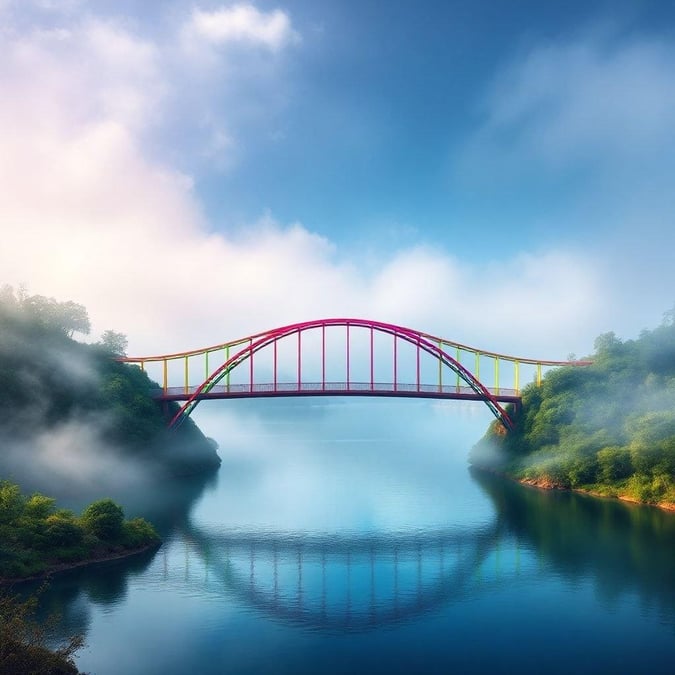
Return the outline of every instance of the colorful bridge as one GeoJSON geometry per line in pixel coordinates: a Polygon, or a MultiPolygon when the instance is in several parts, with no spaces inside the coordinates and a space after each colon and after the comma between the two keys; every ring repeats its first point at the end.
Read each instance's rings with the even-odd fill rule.
{"type": "Polygon", "coordinates": [[[137,364],[162,384],[155,393],[157,400],[183,402],[182,406],[169,423],[177,428],[203,399],[219,399],[303,396],[379,396],[483,401],[507,430],[514,424],[502,404],[519,404],[523,371],[529,368],[535,382],[541,384],[543,367],[588,365],[589,361],[557,361],[515,357],[478,349],[416,330],[388,323],[362,319],[333,318],[292,324],[206,348],[166,355],[119,358],[124,362],[137,364]]]}

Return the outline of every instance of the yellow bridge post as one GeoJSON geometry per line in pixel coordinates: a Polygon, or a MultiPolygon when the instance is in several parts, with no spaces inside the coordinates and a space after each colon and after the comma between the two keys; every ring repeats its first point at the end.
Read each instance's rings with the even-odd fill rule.
{"type": "Polygon", "coordinates": [[[163,390],[165,395],[167,394],[168,386],[168,362],[166,358],[163,361],[163,390]]]}
{"type": "Polygon", "coordinates": [[[515,391],[517,395],[518,395],[520,391],[519,386],[519,370],[520,362],[515,360],[514,365],[514,369],[515,391]]]}
{"type": "Polygon", "coordinates": [[[541,363],[537,363],[537,367],[536,382],[537,386],[541,386],[542,378],[542,365],[541,363]]]}
{"type": "Polygon", "coordinates": [[[494,385],[496,393],[499,394],[499,360],[496,355],[494,358],[494,385]]]}
{"type": "Polygon", "coordinates": [[[188,395],[189,386],[188,381],[189,383],[189,371],[188,362],[188,358],[187,354],[184,358],[184,393],[188,395]]]}

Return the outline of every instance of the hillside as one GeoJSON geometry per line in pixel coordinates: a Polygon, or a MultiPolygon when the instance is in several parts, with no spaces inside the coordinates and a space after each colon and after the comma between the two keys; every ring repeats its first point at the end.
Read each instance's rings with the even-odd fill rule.
{"type": "MultiPolygon", "coordinates": [[[[138,367],[115,362],[116,349],[126,342],[125,337],[108,330],[102,343],[84,344],[73,339],[73,333],[89,333],[89,322],[85,308],[72,302],[60,302],[41,296],[33,296],[5,287],[0,293],[0,444],[0,477],[19,480],[31,469],[34,474],[51,471],[86,475],[90,466],[99,465],[99,471],[110,471],[114,460],[119,467],[140,465],[158,474],[190,474],[217,467],[220,462],[214,443],[205,437],[190,419],[176,432],[167,431],[167,421],[160,407],[150,396],[151,389],[157,386],[138,367]]],[[[173,414],[177,409],[174,404],[168,414],[173,414]]]]}
{"type": "Polygon", "coordinates": [[[637,340],[622,341],[612,332],[597,337],[591,366],[581,368],[560,368],[547,373],[540,387],[531,384],[523,392],[522,406],[519,412],[511,411],[515,418],[515,429],[508,435],[498,423],[493,423],[484,437],[471,451],[470,460],[473,465],[507,474],[522,481],[545,487],[574,489],[675,509],[675,312],[669,312],[660,326],[651,331],[643,331],[637,340]]]}

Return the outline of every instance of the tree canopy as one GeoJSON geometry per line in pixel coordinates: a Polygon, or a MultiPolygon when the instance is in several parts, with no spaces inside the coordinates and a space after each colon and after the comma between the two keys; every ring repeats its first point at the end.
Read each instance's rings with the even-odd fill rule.
{"type": "MultiPolygon", "coordinates": [[[[220,462],[213,446],[190,420],[175,433],[167,432],[167,420],[177,412],[177,404],[173,403],[163,408],[151,395],[159,387],[137,366],[121,363],[115,358],[124,354],[127,347],[126,335],[107,329],[98,343],[84,344],[71,339],[74,332],[89,332],[89,320],[85,307],[71,301],[60,302],[52,298],[28,294],[24,288],[16,290],[6,285],[0,291],[0,404],[4,413],[0,418],[0,441],[7,438],[23,441],[71,421],[87,426],[106,449],[121,455],[134,454],[142,457],[147,464],[176,473],[192,473],[217,467],[220,462]]],[[[7,461],[0,453],[0,478],[7,461]]]]}
{"type": "Polygon", "coordinates": [[[59,565],[104,557],[111,553],[148,546],[159,542],[159,538],[151,525],[141,518],[125,521],[122,508],[110,499],[104,499],[91,503],[78,518],[71,510],[57,508],[55,500],[38,493],[27,496],[23,495],[18,485],[0,479],[0,579],[20,578],[43,573],[59,565]]]}
{"type": "Polygon", "coordinates": [[[40,295],[28,295],[24,287],[16,291],[10,285],[4,285],[0,291],[0,311],[5,319],[9,318],[30,323],[35,327],[40,327],[46,330],[57,331],[68,337],[72,337],[74,333],[89,334],[91,329],[90,322],[86,308],[82,305],[72,301],[60,302],[53,298],[40,295]]]}
{"type": "Polygon", "coordinates": [[[572,488],[649,503],[675,505],[675,321],[675,311],[669,311],[657,329],[643,331],[638,339],[623,341],[611,331],[596,338],[592,366],[580,368],[560,368],[547,373],[540,387],[529,385],[523,392],[521,410],[515,415],[515,430],[508,434],[500,434],[494,423],[483,440],[472,450],[471,461],[478,466],[491,466],[523,480],[566,488],[572,488]]]}

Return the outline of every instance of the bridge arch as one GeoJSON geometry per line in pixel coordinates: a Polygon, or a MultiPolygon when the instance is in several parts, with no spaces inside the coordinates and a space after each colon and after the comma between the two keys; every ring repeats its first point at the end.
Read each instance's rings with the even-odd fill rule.
{"type": "MultiPolygon", "coordinates": [[[[416,330],[392,324],[371,320],[338,318],[316,320],[291,324],[255,336],[243,347],[216,369],[195,389],[172,419],[169,426],[175,429],[189,416],[198,404],[223,378],[246,362],[252,363],[253,356],[258,352],[270,346],[274,347],[281,340],[290,336],[321,328],[325,341],[325,328],[330,327],[345,327],[347,331],[352,327],[369,329],[372,333],[377,332],[393,336],[395,346],[398,339],[402,340],[412,345],[420,352],[425,352],[455,373],[474,393],[477,399],[483,401],[494,415],[508,430],[512,429],[513,424],[508,414],[485,385],[464,366],[441,347],[430,340],[428,335],[416,330]]],[[[347,333],[347,349],[349,354],[349,331],[347,333]]]]}

